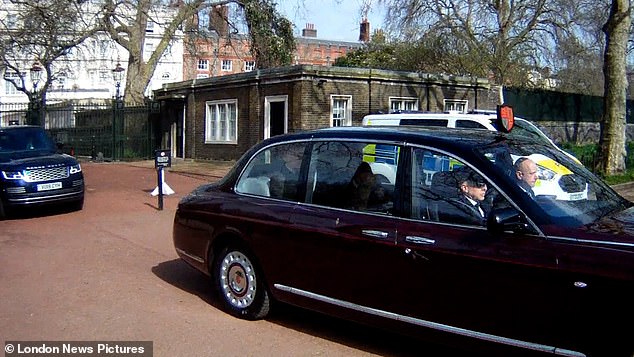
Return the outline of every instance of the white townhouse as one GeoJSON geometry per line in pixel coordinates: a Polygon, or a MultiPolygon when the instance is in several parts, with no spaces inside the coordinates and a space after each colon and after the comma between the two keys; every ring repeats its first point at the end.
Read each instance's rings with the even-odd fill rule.
{"type": "MultiPolygon", "coordinates": [[[[118,63],[124,70],[124,77],[120,84],[120,92],[122,96],[125,86],[125,75],[127,68],[128,52],[111,39],[107,33],[102,32],[93,36],[54,62],[53,67],[54,79],[46,94],[46,101],[48,105],[62,102],[104,104],[108,103],[117,94],[113,72],[118,63]]],[[[183,33],[179,30],[173,38],[170,45],[161,58],[145,93],[149,97],[165,83],[183,81],[183,33]]],[[[143,48],[144,60],[148,60],[163,35],[163,25],[173,17],[177,9],[166,5],[153,10],[151,18],[157,21],[149,21],[146,28],[146,36],[143,48]]],[[[0,80],[0,115],[5,111],[21,107],[25,109],[29,101],[25,94],[17,90],[8,78],[18,76],[15,72],[8,69],[0,63],[0,72],[3,76],[0,80]]],[[[13,29],[20,27],[20,5],[8,0],[0,0],[2,4],[0,11],[0,41],[13,29]]],[[[29,71],[32,67],[35,59],[25,55],[21,58],[13,59],[13,63],[18,66],[26,81],[26,88],[32,90],[36,84],[31,81],[29,71]]],[[[82,5],[86,14],[95,14],[101,5],[99,0],[89,0],[82,5]]],[[[5,116],[1,116],[0,125],[7,125],[5,116]]],[[[39,81],[40,88],[44,78],[39,81]]]]}

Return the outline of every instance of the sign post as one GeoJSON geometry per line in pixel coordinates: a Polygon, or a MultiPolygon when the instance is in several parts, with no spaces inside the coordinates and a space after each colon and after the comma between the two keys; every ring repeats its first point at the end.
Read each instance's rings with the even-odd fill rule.
{"type": "MultiPolygon", "coordinates": [[[[169,148],[162,150],[155,150],[155,167],[157,170],[157,187],[158,199],[158,206],[159,210],[163,210],[163,203],[164,185],[167,186],[164,181],[164,167],[171,167],[171,157],[169,148]]],[[[168,194],[174,193],[169,187],[165,187],[169,190],[168,194]]],[[[152,194],[154,195],[154,191],[152,194]]]]}

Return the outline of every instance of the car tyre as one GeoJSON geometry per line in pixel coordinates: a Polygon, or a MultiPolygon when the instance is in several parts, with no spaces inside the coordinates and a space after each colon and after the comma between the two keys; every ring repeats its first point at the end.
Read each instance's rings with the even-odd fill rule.
{"type": "Polygon", "coordinates": [[[215,263],[215,268],[214,281],[216,289],[224,308],[227,312],[237,317],[249,320],[254,320],[263,318],[268,314],[270,307],[270,298],[261,273],[248,253],[243,248],[228,246],[221,250],[215,263]]]}
{"type": "Polygon", "coordinates": [[[0,220],[4,220],[6,217],[6,215],[2,201],[0,201],[0,220]]]}

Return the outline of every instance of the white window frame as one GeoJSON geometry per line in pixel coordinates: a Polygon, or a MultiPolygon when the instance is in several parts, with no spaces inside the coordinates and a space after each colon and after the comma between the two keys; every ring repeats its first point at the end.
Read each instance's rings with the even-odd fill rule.
{"type": "Polygon", "coordinates": [[[419,107],[419,102],[418,98],[414,97],[389,97],[389,104],[390,112],[397,111],[417,111],[419,107]]]}
{"type": "Polygon", "coordinates": [[[245,61],[244,62],[244,71],[247,72],[255,70],[256,67],[255,62],[254,60],[248,61],[249,60],[245,61]]]}
{"type": "Polygon", "coordinates": [[[207,59],[199,59],[198,62],[197,69],[200,70],[209,70],[209,60],[207,59]]]}
{"type": "MultiPolygon", "coordinates": [[[[13,83],[6,79],[5,80],[5,95],[18,95],[22,92],[19,92],[16,88],[13,83]]],[[[5,72],[4,77],[13,79],[17,82],[21,81],[20,80],[20,74],[16,72],[5,72]]],[[[21,73],[24,77],[27,73],[21,73]]]]}
{"type": "Polygon", "coordinates": [[[468,100],[452,99],[444,99],[443,102],[443,111],[448,112],[452,112],[467,113],[468,109],[468,100]]]}
{"type": "Polygon", "coordinates": [[[208,101],[205,104],[206,111],[205,118],[205,144],[237,144],[238,136],[238,103],[237,99],[228,99],[230,100],[208,101]]]}
{"type": "Polygon", "coordinates": [[[341,126],[352,126],[352,95],[331,95],[330,100],[330,127],[341,126]]]}
{"type": "Polygon", "coordinates": [[[148,21],[146,25],[146,33],[152,33],[154,32],[155,24],[153,21],[149,20],[148,21]]]}
{"type": "Polygon", "coordinates": [[[145,52],[149,54],[151,54],[155,49],[155,44],[151,42],[146,42],[144,48],[145,52]]]}
{"type": "Polygon", "coordinates": [[[228,60],[224,59],[221,62],[221,70],[226,72],[228,71],[232,71],[232,60],[228,60]]]}
{"type": "Polygon", "coordinates": [[[111,82],[112,80],[112,72],[108,70],[99,70],[97,74],[98,74],[98,83],[101,84],[107,84],[111,82]]]}

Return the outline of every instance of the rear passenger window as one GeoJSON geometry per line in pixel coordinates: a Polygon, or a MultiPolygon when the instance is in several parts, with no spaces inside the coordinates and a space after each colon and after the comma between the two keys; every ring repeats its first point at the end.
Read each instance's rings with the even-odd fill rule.
{"type": "Polygon", "coordinates": [[[235,188],[236,192],[293,201],[301,201],[300,196],[303,186],[300,180],[300,175],[303,162],[303,158],[307,145],[306,143],[291,143],[276,146],[262,151],[256,155],[252,161],[247,165],[243,174],[238,181],[235,188]]]}
{"type": "Polygon", "coordinates": [[[322,142],[314,144],[308,169],[306,196],[306,202],[332,207],[363,211],[391,214],[394,202],[394,189],[397,173],[397,165],[400,151],[399,146],[374,143],[344,142],[322,142]]]}

